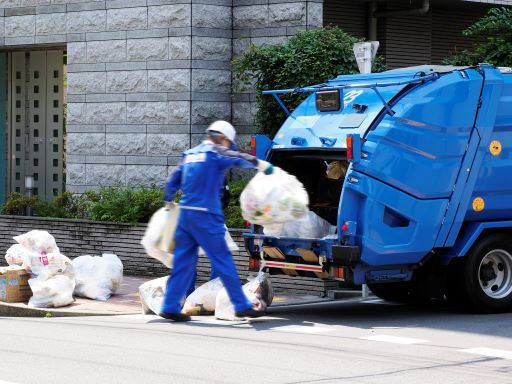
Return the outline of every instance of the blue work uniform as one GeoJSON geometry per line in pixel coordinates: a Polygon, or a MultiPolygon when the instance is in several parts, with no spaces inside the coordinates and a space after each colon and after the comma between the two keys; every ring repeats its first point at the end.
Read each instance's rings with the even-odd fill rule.
{"type": "Polygon", "coordinates": [[[172,201],[177,191],[181,189],[180,213],[175,236],[174,264],[163,301],[162,312],[169,313],[180,313],[185,295],[195,278],[199,246],[204,249],[211,262],[212,267],[221,279],[234,306],[236,312],[244,311],[252,308],[252,304],[248,301],[242,290],[235,266],[225,240],[225,232],[224,217],[219,192],[223,185],[226,171],[233,167],[242,167],[246,168],[257,167],[259,161],[255,157],[206,141],[184,153],[180,166],[172,175],[167,183],[165,190],[165,201],[172,201]]]}

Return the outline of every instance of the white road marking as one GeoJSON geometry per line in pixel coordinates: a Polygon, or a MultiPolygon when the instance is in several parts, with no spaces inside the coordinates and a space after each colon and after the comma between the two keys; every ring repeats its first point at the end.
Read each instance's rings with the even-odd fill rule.
{"type": "Polygon", "coordinates": [[[334,331],[334,329],[330,328],[315,326],[290,325],[286,325],[288,326],[282,326],[270,328],[270,330],[276,331],[289,332],[300,333],[313,334],[334,331]]]}
{"type": "Polygon", "coordinates": [[[480,355],[489,357],[493,357],[505,359],[512,360],[512,351],[503,350],[483,347],[477,347],[479,348],[474,348],[458,350],[460,352],[461,352],[480,355]]]}
{"type": "Polygon", "coordinates": [[[402,337],[386,335],[377,335],[373,336],[361,337],[359,338],[362,339],[372,341],[384,342],[397,344],[410,345],[414,344],[425,343],[429,341],[427,340],[420,339],[414,338],[402,337]]]}

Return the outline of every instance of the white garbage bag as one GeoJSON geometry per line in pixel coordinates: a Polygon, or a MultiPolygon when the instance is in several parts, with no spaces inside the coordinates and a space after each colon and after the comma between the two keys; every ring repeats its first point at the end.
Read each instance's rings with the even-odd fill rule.
{"type": "Polygon", "coordinates": [[[59,251],[54,237],[46,231],[38,230],[33,230],[24,234],[14,237],[14,240],[28,250],[33,251],[39,253],[58,253],[59,251]]]}
{"type": "Polygon", "coordinates": [[[144,314],[160,314],[167,283],[169,277],[165,276],[157,279],[152,280],[142,284],[139,288],[139,292],[142,308],[144,314]]]}
{"type": "Polygon", "coordinates": [[[73,293],[75,287],[75,283],[74,279],[67,275],[62,274],[58,274],[51,277],[45,275],[41,275],[28,281],[33,294],[28,303],[29,307],[44,308],[54,308],[66,306],[74,302],[73,293]]]}
{"type": "Polygon", "coordinates": [[[67,272],[68,273],[73,274],[71,260],[58,251],[50,253],[39,253],[28,251],[23,256],[24,260],[22,266],[34,276],[38,276],[42,274],[46,276],[52,276],[56,274],[67,272]]]}
{"type": "Polygon", "coordinates": [[[295,176],[289,174],[278,167],[274,167],[274,172],[270,175],[266,175],[259,171],[255,176],[248,184],[240,196],[240,201],[243,217],[252,223],[262,225],[285,223],[291,220],[296,220],[301,218],[307,214],[309,201],[308,195],[302,184],[297,179],[295,176]]]}
{"type": "Polygon", "coordinates": [[[13,244],[6,252],[5,258],[8,265],[16,265],[20,266],[22,265],[24,261],[24,257],[29,251],[20,244],[13,244]]]}
{"type": "Polygon", "coordinates": [[[218,293],[224,288],[220,278],[216,278],[209,281],[199,287],[186,298],[182,311],[184,313],[188,315],[203,315],[212,314],[215,312],[216,300],[218,293]]]}
{"type": "Polygon", "coordinates": [[[264,234],[280,237],[306,238],[313,239],[321,239],[325,237],[336,233],[336,226],[332,226],[329,222],[323,219],[312,211],[308,211],[307,215],[300,219],[292,221],[279,225],[273,225],[265,226],[263,230],[264,234]]]}
{"type": "Polygon", "coordinates": [[[123,265],[120,259],[114,254],[104,254],[101,256],[92,256],[86,255],[75,258],[72,262],[75,272],[76,286],[74,290],[74,295],[92,299],[105,301],[109,299],[111,295],[117,291],[121,284],[123,276],[123,265]]]}
{"type": "Polygon", "coordinates": [[[149,222],[143,238],[142,237],[141,243],[145,249],[146,253],[151,257],[155,258],[169,268],[172,264],[174,245],[174,238],[179,212],[179,206],[176,204],[172,204],[162,208],[154,213],[149,222]]]}
{"type": "MultiPolygon", "coordinates": [[[[267,307],[271,305],[274,295],[273,289],[270,281],[264,273],[260,272],[257,276],[249,280],[250,281],[243,286],[243,291],[249,300],[253,305],[254,309],[261,311],[265,311],[267,307]]],[[[230,300],[225,287],[218,293],[216,302],[215,315],[217,319],[234,321],[238,319],[235,314],[235,310],[233,305],[230,300]]]]}

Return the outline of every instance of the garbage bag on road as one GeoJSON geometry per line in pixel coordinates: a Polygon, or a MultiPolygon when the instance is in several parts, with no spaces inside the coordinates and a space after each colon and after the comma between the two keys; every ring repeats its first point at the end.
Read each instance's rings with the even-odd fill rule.
{"type": "MultiPolygon", "coordinates": [[[[257,276],[249,280],[250,281],[243,286],[243,291],[256,310],[265,311],[267,307],[271,305],[274,295],[273,289],[270,281],[264,273],[260,272],[257,276]]],[[[234,321],[237,320],[234,307],[231,302],[225,288],[224,288],[218,293],[216,302],[215,315],[217,319],[234,321]]]]}
{"type": "Polygon", "coordinates": [[[330,223],[323,219],[312,211],[309,211],[303,218],[282,224],[265,226],[263,230],[264,234],[282,237],[320,239],[336,233],[336,226],[332,226],[330,223]]]}
{"type": "Polygon", "coordinates": [[[75,295],[92,299],[106,301],[111,295],[117,291],[121,284],[123,276],[123,265],[120,259],[114,254],[104,254],[101,256],[92,256],[86,255],[75,258],[72,262],[75,272],[76,286],[74,290],[75,295]]]}
{"type": "Polygon", "coordinates": [[[40,275],[35,278],[29,279],[28,282],[32,291],[33,295],[30,299],[28,304],[30,307],[43,308],[54,308],[66,306],[74,302],[73,293],[75,286],[75,282],[73,278],[67,275],[61,274],[60,274],[49,277],[46,275],[40,275]]]}
{"type": "Polygon", "coordinates": [[[216,278],[207,282],[199,287],[186,298],[182,312],[188,315],[202,315],[213,314],[215,311],[217,294],[224,288],[220,278],[216,278]]]}
{"type": "Polygon", "coordinates": [[[139,286],[139,293],[142,306],[142,310],[144,314],[160,314],[167,283],[169,276],[163,277],[146,282],[139,286]]]}
{"type": "Polygon", "coordinates": [[[295,176],[289,174],[278,167],[274,167],[274,171],[270,176],[259,171],[248,184],[240,196],[240,201],[243,217],[252,223],[262,225],[285,223],[292,220],[296,220],[301,218],[307,214],[309,201],[307,193],[303,186],[295,176]]]}
{"type": "Polygon", "coordinates": [[[145,249],[146,253],[151,257],[155,258],[166,266],[171,268],[174,248],[174,238],[179,212],[179,205],[175,204],[170,205],[162,208],[154,213],[149,222],[143,238],[142,237],[141,243],[145,249]]]}

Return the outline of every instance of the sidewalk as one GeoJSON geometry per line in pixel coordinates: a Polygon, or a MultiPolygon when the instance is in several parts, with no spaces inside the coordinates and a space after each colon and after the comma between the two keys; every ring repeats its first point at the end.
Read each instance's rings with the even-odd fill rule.
{"type": "MultiPolygon", "coordinates": [[[[76,298],[75,302],[69,306],[60,308],[31,308],[25,303],[8,303],[0,302],[0,317],[57,317],[90,316],[129,315],[142,313],[141,305],[138,292],[138,287],[145,282],[152,279],[147,277],[124,276],[120,290],[107,301],[105,302],[80,298],[76,298]]],[[[306,304],[321,302],[334,301],[330,298],[324,298],[312,295],[297,294],[289,293],[276,293],[271,307],[306,304]]],[[[360,292],[354,291],[353,297],[360,296],[360,292]]]]}

